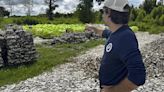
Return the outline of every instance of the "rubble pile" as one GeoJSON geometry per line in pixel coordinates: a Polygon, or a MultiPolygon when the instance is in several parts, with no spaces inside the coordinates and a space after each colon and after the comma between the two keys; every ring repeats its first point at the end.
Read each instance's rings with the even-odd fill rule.
{"type": "Polygon", "coordinates": [[[89,40],[92,40],[100,38],[100,36],[99,36],[93,32],[83,32],[79,33],[66,33],[64,34],[60,37],[54,37],[51,43],[51,44],[62,43],[80,43],[85,42],[89,40]]]}
{"type": "Polygon", "coordinates": [[[147,70],[148,77],[157,78],[155,77],[160,77],[164,76],[164,38],[160,38],[162,39],[159,39],[148,44],[143,48],[142,48],[141,52],[142,52],[143,59],[147,70]]]}
{"type": "Polygon", "coordinates": [[[5,31],[1,31],[0,34],[0,43],[1,45],[0,54],[1,52],[0,57],[0,66],[13,65],[25,63],[27,63],[31,62],[36,61],[37,55],[35,47],[33,42],[33,38],[32,34],[28,32],[21,29],[18,30],[14,30],[10,28],[6,29],[5,31]]]}

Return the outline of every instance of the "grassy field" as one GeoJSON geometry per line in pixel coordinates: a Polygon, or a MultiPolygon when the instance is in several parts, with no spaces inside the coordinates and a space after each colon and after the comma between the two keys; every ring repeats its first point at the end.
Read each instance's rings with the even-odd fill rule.
{"type": "Polygon", "coordinates": [[[37,36],[43,38],[51,38],[61,36],[64,32],[65,34],[66,30],[70,32],[83,32],[85,28],[85,25],[83,24],[55,24],[57,25],[53,24],[39,24],[35,25],[31,26],[31,27],[30,29],[28,25],[23,26],[23,29],[29,31],[35,36],[37,36]]]}
{"type": "Polygon", "coordinates": [[[81,51],[81,53],[89,49],[90,48],[94,47],[101,44],[104,44],[104,41],[102,40],[93,40],[85,43],[75,44],[63,44],[52,46],[46,46],[36,45],[39,56],[38,61],[32,64],[24,65],[17,67],[8,67],[1,69],[0,70],[0,86],[2,86],[8,84],[17,83],[28,78],[30,78],[38,75],[46,71],[50,71],[51,69],[57,65],[69,62],[71,61],[67,60],[71,57],[78,55],[81,51]]]}

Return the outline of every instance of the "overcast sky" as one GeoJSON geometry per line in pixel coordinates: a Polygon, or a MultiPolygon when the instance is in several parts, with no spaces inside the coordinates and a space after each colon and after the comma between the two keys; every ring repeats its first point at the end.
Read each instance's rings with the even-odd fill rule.
{"type": "MultiPolygon", "coordinates": [[[[75,11],[78,4],[79,4],[79,0],[60,0],[56,3],[60,6],[53,12],[68,13],[70,13],[75,11]]],[[[26,15],[27,11],[27,8],[23,5],[25,1],[28,1],[26,0],[11,0],[13,5],[12,6],[12,11],[13,9],[12,15],[26,15]]],[[[43,14],[44,14],[46,10],[48,7],[48,6],[44,4],[44,0],[33,0],[33,2],[32,15],[43,14]]],[[[0,6],[4,6],[6,9],[10,11],[10,6],[8,5],[8,1],[11,1],[9,0],[0,0],[0,6]]],[[[139,6],[143,1],[144,0],[129,0],[129,3],[134,5],[135,6],[139,6]]],[[[94,1],[94,5],[93,9],[96,10],[100,9],[103,5],[101,5],[99,6],[97,2],[94,1]]]]}

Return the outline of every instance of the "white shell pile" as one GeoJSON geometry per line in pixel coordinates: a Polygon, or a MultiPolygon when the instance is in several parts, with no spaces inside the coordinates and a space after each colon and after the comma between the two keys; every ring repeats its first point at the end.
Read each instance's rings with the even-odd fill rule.
{"type": "Polygon", "coordinates": [[[0,30],[0,67],[2,67],[4,63],[3,61],[2,54],[2,49],[4,46],[4,32],[0,30]]]}
{"type": "MultiPolygon", "coordinates": [[[[2,67],[3,66],[3,62],[2,55],[0,54],[0,67],[2,67]]],[[[2,52],[0,48],[0,52],[1,54],[2,52]]]]}
{"type": "Polygon", "coordinates": [[[5,44],[1,47],[1,51],[4,51],[2,52],[1,53],[0,59],[1,58],[3,58],[2,62],[5,63],[4,65],[0,63],[1,66],[12,65],[20,64],[25,63],[29,63],[35,61],[36,61],[37,57],[37,55],[36,50],[34,46],[32,34],[28,32],[21,30],[15,30],[15,31],[11,29],[7,29],[6,31],[2,31],[6,33],[2,34],[1,33],[3,32],[0,32],[1,37],[0,39],[2,39],[0,44],[5,44]],[[6,54],[2,54],[3,53],[8,53],[6,54]],[[3,38],[4,36],[4,40],[3,38]]]}
{"type": "Polygon", "coordinates": [[[80,56],[73,58],[73,61],[77,63],[76,64],[77,66],[82,68],[84,70],[86,77],[91,78],[96,78],[97,80],[98,76],[98,73],[100,65],[101,59],[103,55],[103,50],[104,46],[102,45],[100,46],[99,46],[95,48],[91,51],[87,51],[86,54],[84,54],[80,56]],[[97,50],[94,50],[95,49],[97,50]],[[100,53],[97,53],[98,52],[100,53]]]}
{"type": "Polygon", "coordinates": [[[66,33],[61,36],[62,37],[57,37],[53,38],[52,42],[51,43],[51,44],[62,43],[79,43],[86,42],[86,41],[100,38],[100,36],[99,36],[93,32],[82,32],[80,33],[66,33]]]}
{"type": "Polygon", "coordinates": [[[18,31],[13,32],[15,31],[7,31],[6,34],[7,47],[8,51],[8,64],[15,64],[24,63],[28,62],[33,61],[36,59],[36,52],[35,48],[33,44],[33,39],[32,34],[29,33],[22,30],[16,30],[18,31]]]}
{"type": "MultiPolygon", "coordinates": [[[[46,72],[40,75],[33,78],[30,78],[17,84],[8,85],[1,87],[0,86],[0,91],[5,92],[100,92],[99,86],[98,75],[98,69],[101,56],[102,58],[104,46],[101,45],[94,48],[81,55],[74,58],[73,59],[74,62],[72,62],[58,66],[52,69],[52,71],[48,72],[46,72]]],[[[164,92],[164,77],[162,76],[157,78],[149,77],[147,78],[146,83],[142,86],[141,86],[136,90],[132,91],[135,92],[164,92]]],[[[158,39],[158,38],[163,39],[161,36],[157,35],[150,35],[146,33],[137,33],[137,37],[139,42],[140,48],[147,47],[149,51],[150,50],[152,49],[155,51],[150,53],[158,53],[158,51],[163,50],[163,45],[159,48],[160,45],[159,44],[158,45],[159,39],[157,43],[155,41],[155,43],[151,48],[148,47],[152,44],[144,45],[150,42],[152,42],[158,39]],[[159,50],[158,50],[153,49],[154,48],[155,44],[156,44],[156,45],[159,50]]],[[[150,64],[145,61],[145,60],[144,58],[145,64],[150,64]]],[[[148,53],[143,50],[142,53],[148,53]]],[[[158,58],[162,56],[158,56],[157,58],[158,58]]],[[[148,71],[148,75],[150,74],[148,71]]],[[[151,73],[153,71],[152,69],[151,73]]]]}
{"type": "Polygon", "coordinates": [[[147,44],[143,49],[142,47],[142,54],[145,64],[147,71],[148,77],[157,78],[155,77],[160,77],[164,76],[164,38],[160,38],[162,39],[159,39],[150,43],[151,44],[147,44]]]}

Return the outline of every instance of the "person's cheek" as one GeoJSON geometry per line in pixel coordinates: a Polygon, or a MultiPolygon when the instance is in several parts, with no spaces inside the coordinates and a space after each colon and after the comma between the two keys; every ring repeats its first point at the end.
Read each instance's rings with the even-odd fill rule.
{"type": "Polygon", "coordinates": [[[105,16],[106,15],[102,14],[102,18],[105,23],[105,16]]]}
{"type": "Polygon", "coordinates": [[[104,22],[107,24],[109,20],[108,16],[105,15],[104,18],[104,22]]]}
{"type": "Polygon", "coordinates": [[[104,13],[102,16],[102,17],[105,24],[107,23],[108,19],[104,13]]]}
{"type": "Polygon", "coordinates": [[[110,21],[109,20],[108,16],[105,16],[105,17],[106,22],[110,21]]]}

